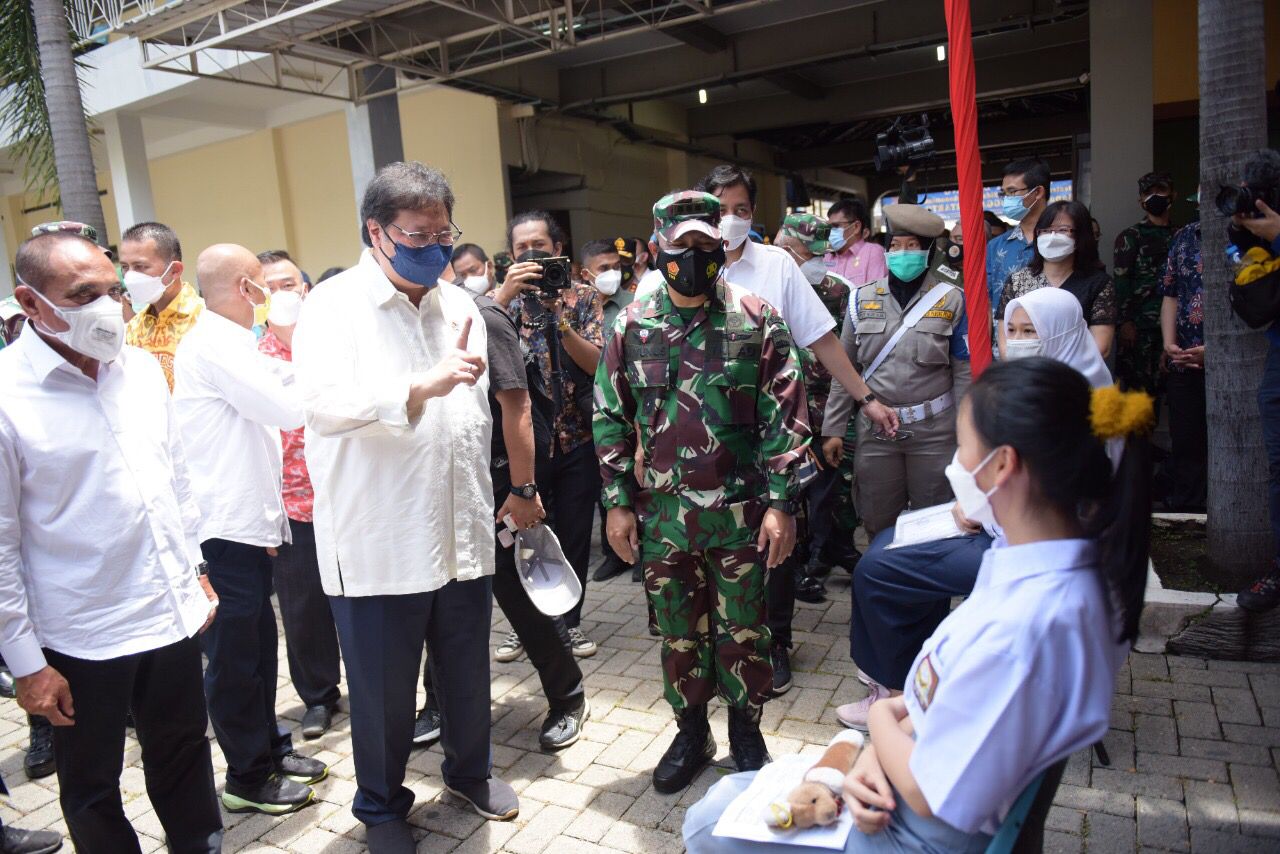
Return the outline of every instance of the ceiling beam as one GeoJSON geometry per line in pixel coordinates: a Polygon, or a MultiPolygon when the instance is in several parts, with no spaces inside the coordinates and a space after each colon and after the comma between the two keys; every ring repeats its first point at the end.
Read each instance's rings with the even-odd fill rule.
{"type": "Polygon", "coordinates": [[[784,71],[763,75],[762,79],[790,94],[806,100],[821,100],[828,90],[795,72],[784,71]]]}
{"type": "Polygon", "coordinates": [[[704,53],[713,54],[727,49],[730,43],[729,37],[704,22],[693,22],[668,29],[667,34],[683,43],[704,53]]]}

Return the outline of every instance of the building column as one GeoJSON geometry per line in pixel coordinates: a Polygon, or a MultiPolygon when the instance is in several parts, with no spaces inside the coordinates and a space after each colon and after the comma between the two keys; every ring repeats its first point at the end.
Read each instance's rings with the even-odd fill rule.
{"type": "Polygon", "coordinates": [[[362,91],[366,98],[379,92],[390,93],[346,106],[346,120],[357,215],[367,186],[380,168],[389,163],[404,160],[404,152],[398,103],[398,95],[394,92],[396,80],[394,69],[378,66],[372,66],[360,70],[362,91]]]}
{"type": "Polygon", "coordinates": [[[15,285],[12,268],[9,260],[12,254],[7,242],[7,230],[0,223],[0,299],[12,295],[15,285]]]}
{"type": "Polygon", "coordinates": [[[104,129],[106,145],[118,226],[122,233],[136,223],[151,221],[156,219],[141,118],[134,114],[114,112],[102,116],[100,120],[104,129]]]}
{"type": "Polygon", "coordinates": [[[1108,267],[1112,266],[1114,237],[1142,216],[1137,203],[1137,179],[1153,169],[1153,19],[1152,0],[1113,0],[1089,4],[1090,43],[1090,209],[1102,228],[1103,238],[1100,254],[1108,267]]]}

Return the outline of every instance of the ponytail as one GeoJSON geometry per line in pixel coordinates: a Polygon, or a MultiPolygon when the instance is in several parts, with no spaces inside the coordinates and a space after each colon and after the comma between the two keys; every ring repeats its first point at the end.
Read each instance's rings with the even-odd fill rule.
{"type": "Polygon", "coordinates": [[[1119,641],[1132,642],[1137,636],[1146,584],[1150,537],[1151,487],[1151,449],[1148,436],[1154,423],[1152,399],[1146,394],[1123,392],[1114,387],[1092,390],[1083,376],[1068,364],[1040,357],[998,363],[990,368],[969,389],[972,423],[988,447],[1012,446],[1033,476],[1041,499],[1064,513],[1077,516],[1087,536],[1098,542],[1097,568],[1116,618],[1119,641]],[[1123,452],[1114,471],[1106,450],[1108,441],[1123,442],[1123,452]]]}

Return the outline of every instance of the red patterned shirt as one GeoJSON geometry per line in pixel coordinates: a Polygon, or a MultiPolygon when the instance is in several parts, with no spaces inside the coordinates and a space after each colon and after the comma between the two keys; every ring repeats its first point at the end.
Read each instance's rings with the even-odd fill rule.
{"type": "MultiPolygon", "coordinates": [[[[314,493],[305,460],[303,427],[292,430],[282,430],[283,466],[283,481],[282,496],[287,515],[291,520],[309,523],[313,521],[314,493]]],[[[258,342],[259,351],[266,355],[286,361],[292,361],[291,349],[268,329],[258,342]]]]}

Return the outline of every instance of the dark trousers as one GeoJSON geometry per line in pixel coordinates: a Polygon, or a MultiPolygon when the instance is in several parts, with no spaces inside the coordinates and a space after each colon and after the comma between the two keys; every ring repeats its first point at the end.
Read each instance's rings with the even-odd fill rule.
{"type": "Polygon", "coordinates": [[[856,568],[851,589],[853,608],[850,636],[852,658],[867,675],[888,689],[903,690],[909,669],[922,646],[949,613],[951,597],[971,593],[984,555],[992,540],[984,533],[890,550],[884,548],[894,539],[892,526],[877,534],[856,568]]]}
{"type": "Polygon", "coordinates": [[[199,644],[192,638],[150,651],[106,660],[84,660],[45,650],[47,662],[67,679],[75,705],[75,725],[54,727],[54,745],[61,806],[74,848],[82,854],[128,854],[140,851],[138,839],[122,808],[119,783],[123,765],[126,715],[132,710],[141,747],[147,793],[167,837],[170,850],[182,854],[221,851],[222,821],[216,794],[207,726],[199,644]]]}
{"type": "Polygon", "coordinates": [[[488,779],[490,766],[490,679],[488,643],[492,603],[490,578],[452,582],[429,593],[357,597],[334,597],[330,599],[347,671],[353,753],[358,787],[352,813],[365,824],[374,825],[407,817],[415,798],[403,784],[414,728],[416,690],[424,636],[434,658],[433,681],[438,691],[442,718],[443,776],[447,785],[459,787],[488,779]]]}
{"type": "MultiPolygon", "coordinates": [[[[503,613],[519,637],[532,664],[538,673],[544,694],[552,711],[568,711],[580,709],[585,701],[583,675],[575,657],[571,653],[565,624],[561,618],[547,616],[536,608],[521,583],[515,563],[514,546],[506,549],[495,538],[495,574],[492,581],[493,595],[503,613]]],[[[501,507],[507,499],[511,487],[509,469],[504,467],[492,470],[495,507],[501,507]]],[[[435,686],[430,675],[433,655],[429,644],[423,670],[423,687],[427,693],[427,708],[439,709],[435,686]]]]}
{"type": "Polygon", "coordinates": [[[281,545],[273,562],[273,575],[286,641],[288,666],[292,682],[305,706],[332,706],[339,700],[340,651],[329,600],[322,590],[313,523],[290,520],[293,543],[281,545]]]}
{"type": "Polygon", "coordinates": [[[566,558],[583,586],[583,596],[575,607],[563,617],[566,627],[576,628],[580,625],[582,605],[586,589],[593,523],[600,492],[599,464],[593,443],[589,442],[575,450],[538,461],[536,477],[548,517],[547,522],[556,534],[566,558]]]}
{"type": "Polygon", "coordinates": [[[804,569],[804,561],[794,553],[778,566],[767,570],[765,590],[766,608],[766,623],[769,628],[773,645],[789,649],[792,647],[792,626],[795,604],[795,574],[804,569]]]}
{"type": "Polygon", "coordinates": [[[1171,444],[1167,502],[1171,509],[1180,512],[1203,512],[1206,504],[1207,490],[1207,413],[1204,371],[1200,370],[1188,370],[1181,372],[1171,372],[1167,375],[1166,386],[1171,444]]]}
{"type": "Polygon", "coordinates": [[[808,522],[809,537],[808,548],[810,554],[819,556],[832,536],[838,536],[842,533],[836,528],[834,514],[839,497],[838,491],[845,485],[839,469],[829,467],[824,465],[808,488],[806,499],[806,511],[808,522]]]}
{"type": "Polygon", "coordinates": [[[1272,339],[1265,363],[1263,376],[1258,395],[1261,423],[1269,470],[1269,508],[1277,559],[1280,560],[1280,343],[1272,339]]]}
{"type": "Polygon", "coordinates": [[[201,637],[201,644],[208,661],[204,681],[210,719],[227,762],[227,780],[245,789],[261,785],[274,770],[276,760],[293,750],[289,732],[277,724],[275,708],[278,668],[276,616],[270,598],[272,590],[272,565],[265,548],[212,538],[202,543],[202,553],[209,566],[209,579],[220,601],[215,621],[201,637]]]}

